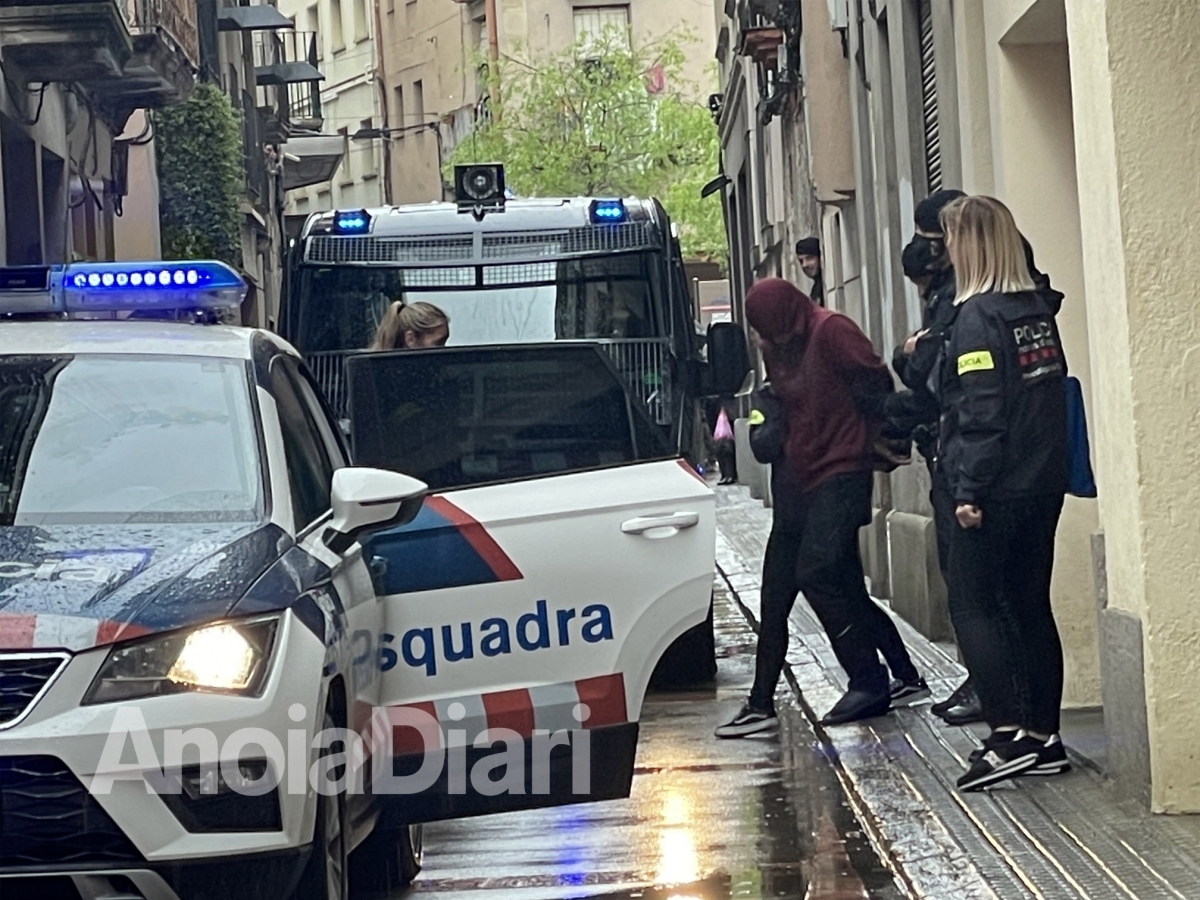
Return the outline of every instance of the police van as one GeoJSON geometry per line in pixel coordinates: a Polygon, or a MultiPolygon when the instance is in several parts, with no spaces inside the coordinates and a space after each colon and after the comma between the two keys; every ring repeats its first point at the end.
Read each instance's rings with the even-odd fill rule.
{"type": "MultiPolygon", "coordinates": [[[[441,495],[470,506],[480,497],[499,515],[518,520],[545,517],[541,496],[558,497],[555,515],[591,516],[602,507],[622,508],[656,492],[645,473],[668,460],[703,461],[705,439],[701,402],[707,396],[736,393],[750,369],[742,327],[724,322],[699,335],[675,225],[655,200],[597,198],[511,199],[506,192],[502,165],[460,166],[456,172],[458,202],[322,212],[309,217],[292,249],[279,330],[306,358],[332,407],[345,423],[358,462],[410,472],[441,495]],[[430,301],[450,317],[446,348],[413,352],[365,352],[391,303],[430,301]]],[[[673,681],[701,681],[716,673],[710,619],[671,649],[663,669],[673,681]]],[[[387,544],[372,549],[386,558],[387,544]]]]}
{"type": "MultiPolygon", "coordinates": [[[[708,610],[715,535],[713,494],[687,464],[667,455],[642,458],[626,445],[624,465],[586,467],[549,477],[438,490],[410,474],[352,461],[336,416],[297,350],[273,333],[227,325],[245,296],[245,282],[222,263],[92,263],[0,270],[0,896],[222,900],[240,897],[345,898],[385,894],[415,877],[420,861],[421,821],[628,796],[642,701],[655,662],[677,637],[703,621],[708,610]]],[[[615,447],[634,440],[623,392],[604,384],[608,368],[594,370],[593,406],[615,447]]],[[[365,414],[385,419],[403,444],[406,406],[381,395],[365,414]]],[[[442,415],[453,423],[463,410],[447,405],[442,415]]],[[[366,454],[386,462],[386,447],[366,454]]]]}

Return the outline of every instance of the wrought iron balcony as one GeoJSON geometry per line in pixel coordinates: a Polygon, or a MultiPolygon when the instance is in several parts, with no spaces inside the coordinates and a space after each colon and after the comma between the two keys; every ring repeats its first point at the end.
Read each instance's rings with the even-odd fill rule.
{"type": "Polygon", "coordinates": [[[124,0],[93,0],[89,2],[66,2],[62,0],[0,0],[0,43],[4,48],[5,62],[17,66],[27,82],[65,82],[119,76],[134,52],[133,41],[124,14],[124,0]]]}
{"type": "Polygon", "coordinates": [[[323,123],[320,84],[325,77],[318,67],[317,33],[288,30],[274,30],[257,32],[254,38],[254,61],[260,104],[268,113],[268,130],[282,143],[293,130],[318,131],[323,123]]]}
{"type": "Polygon", "coordinates": [[[185,98],[193,82],[199,56],[196,11],[194,0],[93,0],[89,2],[68,2],[64,0],[0,0],[0,43],[4,44],[6,60],[14,62],[27,82],[82,82],[101,105],[118,119],[139,108],[158,106],[185,98]]]}

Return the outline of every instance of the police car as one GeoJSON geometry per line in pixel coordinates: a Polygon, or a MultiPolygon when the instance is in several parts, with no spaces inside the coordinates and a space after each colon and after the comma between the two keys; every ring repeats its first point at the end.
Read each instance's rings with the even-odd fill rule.
{"type": "Polygon", "coordinates": [[[296,351],[272,333],[219,324],[244,298],[245,284],[222,263],[137,263],[0,270],[0,897],[124,898],[347,897],[386,893],[417,875],[422,821],[626,796],[630,787],[641,702],[654,665],[666,647],[707,615],[715,535],[713,494],[681,460],[661,460],[439,493],[396,471],[352,466],[343,436],[296,351]]]}

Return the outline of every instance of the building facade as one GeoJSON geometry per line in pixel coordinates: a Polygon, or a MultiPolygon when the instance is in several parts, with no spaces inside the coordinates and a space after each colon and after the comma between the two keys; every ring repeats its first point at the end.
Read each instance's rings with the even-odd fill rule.
{"type": "Polygon", "coordinates": [[[196,11],[192,0],[110,0],[103,2],[63,4],[7,2],[0,6],[0,179],[4,201],[0,213],[0,259],[8,266],[117,258],[121,222],[157,200],[134,181],[141,163],[138,137],[145,120],[141,110],[184,99],[191,88],[199,61],[196,11]]]}
{"type": "MultiPolygon", "coordinates": [[[[486,116],[488,80],[481,65],[489,51],[486,0],[447,3],[442,0],[376,0],[380,11],[381,75],[385,85],[387,124],[392,136],[384,144],[395,203],[442,200],[450,190],[443,182],[442,169],[458,142],[470,134],[480,116],[486,116]]],[[[707,97],[715,88],[712,64],[716,37],[705,7],[694,0],[635,0],[624,3],[589,0],[501,0],[494,3],[497,52],[503,58],[526,61],[570,48],[577,39],[611,27],[627,29],[631,42],[649,42],[670,34],[686,35],[688,60],[681,75],[697,98],[707,97]]]]}
{"type": "MultiPolygon", "coordinates": [[[[1083,384],[1100,499],[1068,498],[1059,530],[1053,601],[1065,645],[1067,706],[1103,706],[1110,775],[1120,791],[1164,812],[1200,812],[1200,769],[1194,761],[1200,698],[1193,690],[1200,612],[1191,601],[1191,578],[1200,550],[1200,484],[1194,476],[1200,370],[1192,365],[1198,326],[1187,224],[1200,212],[1200,181],[1194,167],[1200,64],[1189,51],[1200,38],[1200,4],[1181,0],[801,0],[800,83],[805,129],[789,166],[806,157],[808,168],[780,174],[738,129],[724,127],[727,205],[754,204],[737,196],[775,178],[792,178],[799,204],[812,204],[823,240],[826,294],[830,304],[856,318],[884,356],[920,325],[919,299],[900,271],[900,250],[913,233],[913,206],[932,190],[945,186],[996,196],[1010,206],[1043,271],[1067,297],[1058,320],[1071,370],[1083,384]],[[752,159],[749,177],[727,168],[740,152],[752,159]]],[[[933,638],[953,638],[938,574],[925,467],[913,464],[879,480],[875,522],[863,535],[874,591],[933,638]]],[[[767,271],[757,225],[739,213],[729,219],[732,245],[744,244],[742,268],[767,271]]],[[[722,67],[726,112],[737,87],[736,65],[722,67]]],[[[742,20],[763,8],[747,4],[742,20]]],[[[737,21],[738,0],[724,20],[737,21]]],[[[742,50],[743,71],[753,58],[742,50]]]]}
{"type": "Polygon", "coordinates": [[[382,97],[378,66],[377,22],[379,11],[375,0],[279,0],[277,9],[295,23],[295,27],[315,36],[315,59],[325,78],[319,91],[325,132],[340,139],[343,150],[342,161],[331,179],[288,191],[287,214],[295,230],[311,212],[340,208],[373,208],[386,202],[381,109],[382,97]]]}

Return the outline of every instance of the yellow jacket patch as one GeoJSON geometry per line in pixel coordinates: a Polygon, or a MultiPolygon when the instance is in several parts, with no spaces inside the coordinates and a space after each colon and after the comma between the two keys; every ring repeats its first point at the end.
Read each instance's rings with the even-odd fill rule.
{"type": "Polygon", "coordinates": [[[980,371],[993,370],[995,367],[992,354],[986,350],[969,352],[959,356],[957,362],[957,374],[961,376],[966,373],[980,371]]]}
{"type": "Polygon", "coordinates": [[[749,415],[748,420],[750,426],[756,426],[764,424],[766,420],[764,414],[759,410],[752,410],[749,415]]]}

